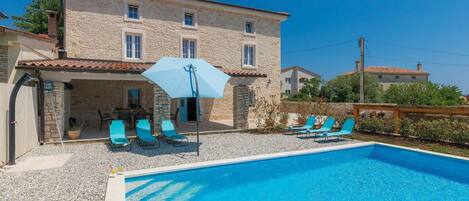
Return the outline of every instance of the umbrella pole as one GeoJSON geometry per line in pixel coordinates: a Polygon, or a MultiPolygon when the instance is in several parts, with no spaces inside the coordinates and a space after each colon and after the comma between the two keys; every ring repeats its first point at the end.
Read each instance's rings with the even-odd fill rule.
{"type": "Polygon", "coordinates": [[[197,78],[195,72],[196,68],[195,67],[191,65],[196,87],[196,123],[197,141],[197,155],[198,157],[200,153],[199,148],[199,124],[200,108],[199,110],[200,105],[199,90],[197,78]]]}

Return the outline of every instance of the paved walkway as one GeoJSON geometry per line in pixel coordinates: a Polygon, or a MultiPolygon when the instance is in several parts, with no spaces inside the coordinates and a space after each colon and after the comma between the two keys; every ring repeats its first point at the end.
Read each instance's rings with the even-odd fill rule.
{"type": "MultiPolygon", "coordinates": [[[[84,144],[67,144],[63,151],[60,145],[46,145],[37,147],[19,159],[21,161],[31,157],[40,156],[47,156],[68,153],[73,153],[72,157],[63,167],[52,169],[15,173],[0,173],[0,200],[104,200],[106,185],[109,173],[112,167],[124,166],[128,170],[133,170],[195,162],[262,154],[297,150],[351,143],[357,141],[345,141],[318,143],[311,139],[301,139],[291,136],[274,134],[266,135],[244,134],[233,134],[211,135],[201,136],[201,156],[197,157],[195,152],[196,144],[192,143],[186,147],[175,147],[162,143],[161,149],[151,150],[143,150],[134,143],[132,151],[124,151],[114,152],[109,150],[108,146],[102,143],[84,144]]],[[[190,136],[190,141],[195,142],[195,136],[190,136]]]]}

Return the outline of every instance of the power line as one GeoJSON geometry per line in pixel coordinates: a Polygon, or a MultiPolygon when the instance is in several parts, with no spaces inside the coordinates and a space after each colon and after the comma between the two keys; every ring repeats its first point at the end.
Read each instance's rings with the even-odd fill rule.
{"type": "Polygon", "coordinates": [[[378,65],[373,56],[371,52],[368,47],[369,46],[365,46],[367,52],[370,58],[373,62],[375,66],[379,66],[378,65]]]}
{"type": "Polygon", "coordinates": [[[400,48],[415,50],[427,52],[431,52],[436,53],[449,55],[462,56],[469,56],[469,54],[465,53],[451,51],[439,50],[432,49],[426,48],[414,47],[406,45],[401,45],[392,43],[384,42],[385,43],[391,46],[397,47],[400,48]]]}
{"type": "Polygon", "coordinates": [[[341,42],[328,44],[311,48],[310,48],[299,50],[292,51],[288,52],[282,54],[285,55],[297,53],[300,53],[305,52],[312,51],[320,49],[333,47],[338,46],[344,45],[349,43],[354,42],[357,40],[355,39],[351,40],[343,41],[341,42]]]}

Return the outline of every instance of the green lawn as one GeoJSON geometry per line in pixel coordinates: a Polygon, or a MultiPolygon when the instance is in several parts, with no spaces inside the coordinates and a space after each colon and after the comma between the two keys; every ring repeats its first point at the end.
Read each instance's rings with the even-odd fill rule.
{"type": "Polygon", "coordinates": [[[391,144],[408,147],[417,148],[425,150],[461,156],[469,157],[469,147],[465,146],[459,146],[442,143],[432,142],[415,139],[403,137],[383,135],[379,134],[354,133],[352,137],[357,140],[364,141],[373,141],[391,144]]]}

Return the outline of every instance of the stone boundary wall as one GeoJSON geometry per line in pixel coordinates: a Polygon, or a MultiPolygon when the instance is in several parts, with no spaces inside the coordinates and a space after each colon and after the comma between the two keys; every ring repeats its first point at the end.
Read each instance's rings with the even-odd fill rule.
{"type": "MultiPolygon", "coordinates": [[[[305,110],[304,109],[305,105],[310,105],[312,106],[318,103],[313,102],[302,102],[286,101],[282,101],[281,104],[280,111],[282,112],[295,113],[300,113],[305,110]]],[[[339,116],[343,116],[348,114],[352,114],[353,110],[353,104],[355,103],[325,103],[329,108],[329,112],[332,112],[332,115],[339,116]]]]}

